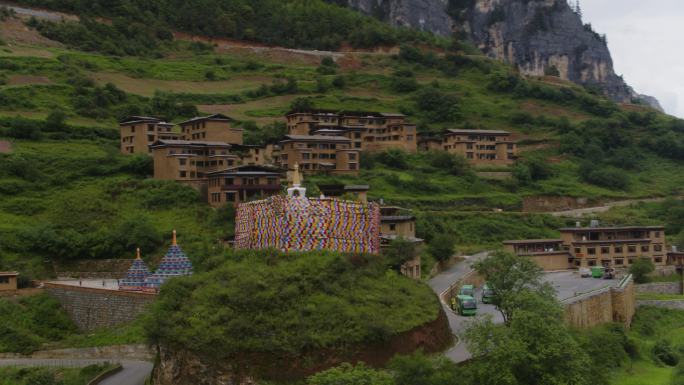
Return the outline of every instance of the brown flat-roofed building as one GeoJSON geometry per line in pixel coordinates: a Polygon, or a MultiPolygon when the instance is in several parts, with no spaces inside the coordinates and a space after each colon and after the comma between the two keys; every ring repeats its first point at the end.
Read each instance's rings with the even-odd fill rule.
{"type": "Polygon", "coordinates": [[[519,255],[523,255],[531,258],[546,271],[565,270],[573,266],[574,259],[569,252],[562,239],[531,239],[531,240],[503,241],[505,250],[519,255]]]}
{"type": "Polygon", "coordinates": [[[467,159],[472,165],[508,165],[514,163],[517,157],[517,142],[512,139],[510,132],[497,130],[448,129],[438,138],[426,138],[421,140],[420,148],[424,150],[443,150],[455,154],[461,155],[467,159]]]}
{"type": "Polygon", "coordinates": [[[18,286],[17,282],[17,278],[19,274],[18,272],[0,272],[0,291],[13,291],[17,290],[18,286]]]}
{"type": "Polygon", "coordinates": [[[415,279],[421,279],[421,254],[423,239],[416,238],[415,233],[415,224],[416,218],[412,214],[410,210],[398,207],[390,206],[380,207],[381,217],[381,227],[380,234],[381,248],[388,248],[396,239],[402,239],[414,244],[416,248],[416,256],[403,264],[400,268],[401,273],[406,276],[415,279]]]}
{"type": "Polygon", "coordinates": [[[206,177],[208,173],[219,170],[237,166],[240,158],[230,152],[231,145],[226,143],[218,142],[168,140],[159,140],[151,145],[154,165],[154,179],[181,181],[194,187],[202,189],[206,186],[206,177]]]}
{"type": "Polygon", "coordinates": [[[355,111],[308,110],[290,111],[286,116],[288,132],[294,135],[311,135],[345,136],[352,141],[352,148],[373,152],[379,152],[394,148],[413,153],[417,151],[416,125],[406,122],[406,116],[402,114],[355,111]]]}
{"type": "Polygon", "coordinates": [[[338,198],[347,195],[351,195],[355,197],[359,201],[363,202],[367,202],[367,193],[370,189],[370,185],[355,185],[333,184],[327,184],[325,185],[318,185],[320,192],[327,197],[334,197],[338,198]]]}
{"type": "Polygon", "coordinates": [[[208,185],[208,200],[210,205],[214,207],[220,207],[227,204],[235,205],[239,203],[257,199],[262,199],[266,197],[280,193],[283,189],[281,182],[282,175],[284,171],[273,167],[268,167],[256,165],[245,165],[207,173],[208,185]]]}
{"type": "Polygon", "coordinates": [[[668,262],[668,253],[666,249],[664,227],[662,226],[581,227],[560,228],[561,237],[557,239],[504,241],[505,249],[520,255],[533,257],[545,270],[555,270],[573,268],[584,268],[596,266],[621,267],[627,267],[640,258],[648,258],[657,266],[665,266],[668,262]]]}
{"type": "Polygon", "coordinates": [[[282,168],[292,170],[295,164],[299,164],[299,169],[306,174],[319,173],[358,175],[360,159],[360,150],[352,148],[350,139],[338,136],[308,135],[287,135],[279,144],[279,153],[275,163],[282,168]]]}
{"type": "Polygon", "coordinates": [[[222,114],[214,114],[208,116],[198,117],[179,123],[183,139],[190,141],[199,141],[222,142],[233,144],[243,144],[243,128],[233,127],[235,123],[234,119],[222,114]]]}
{"type": "Polygon", "coordinates": [[[258,145],[242,145],[232,144],[232,151],[239,156],[243,165],[273,165],[275,160],[279,153],[277,144],[267,144],[262,146],[258,145]]]}
{"type": "Polygon", "coordinates": [[[120,150],[122,154],[149,154],[151,151],[149,146],[158,140],[177,140],[181,138],[181,134],[173,131],[174,125],[155,117],[137,116],[130,116],[119,122],[120,130],[120,150]]]}

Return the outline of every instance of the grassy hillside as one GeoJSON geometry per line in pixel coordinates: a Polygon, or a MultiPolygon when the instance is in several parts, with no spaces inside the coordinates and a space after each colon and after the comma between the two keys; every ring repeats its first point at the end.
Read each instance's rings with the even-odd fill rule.
{"type": "MultiPolygon", "coordinates": [[[[684,124],[680,121],[638,106],[618,106],[587,90],[554,78],[521,79],[511,68],[478,55],[466,44],[431,43],[433,48],[403,45],[391,53],[335,53],[332,61],[324,54],[275,48],[265,51],[246,42],[209,44],[177,40],[160,45],[153,55],[114,56],[94,47],[88,53],[54,43],[10,16],[0,29],[5,45],[0,48],[0,139],[12,142],[12,153],[0,154],[0,267],[25,271],[28,276],[48,276],[50,260],[130,257],[138,244],[146,257],[161,254],[171,229],[177,228],[183,245],[197,262],[222,252],[216,240],[232,234],[231,210],[212,211],[193,190],[175,184],[145,180],[152,167],[144,158],[127,158],[117,154],[117,119],[131,113],[153,114],[177,121],[202,112],[223,112],[241,121],[249,142],[258,143],[279,138],[284,128],[282,115],[294,104],[336,109],[394,111],[406,113],[422,133],[434,134],[448,127],[511,130],[520,141],[522,160],[514,167],[485,170],[513,172],[513,179],[500,181],[480,178],[462,159],[438,153],[364,155],[359,178],[314,176],[305,180],[315,192],[315,184],[334,181],[371,184],[370,197],[415,209],[419,219],[418,234],[429,240],[440,231],[453,234],[461,251],[496,246],[502,239],[552,236],[563,221],[539,215],[517,214],[525,197],[544,195],[610,199],[677,195],[683,183],[684,124]]],[[[67,46],[82,48],[71,33],[60,37],[67,46]]],[[[71,9],[68,1],[42,5],[71,9]]]]}

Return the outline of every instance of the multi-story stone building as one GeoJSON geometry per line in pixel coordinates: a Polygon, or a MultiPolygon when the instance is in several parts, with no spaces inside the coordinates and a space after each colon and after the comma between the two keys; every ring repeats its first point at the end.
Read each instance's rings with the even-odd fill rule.
{"type": "Polygon", "coordinates": [[[149,154],[151,151],[149,146],[158,140],[177,140],[181,138],[181,134],[173,131],[174,125],[157,118],[141,116],[131,116],[124,119],[119,123],[120,129],[120,150],[122,154],[149,154]]]}
{"type": "Polygon", "coordinates": [[[304,173],[324,173],[337,174],[358,175],[360,159],[360,150],[352,148],[351,140],[345,137],[337,136],[311,135],[286,135],[284,139],[280,141],[275,164],[287,170],[293,170],[295,164],[299,164],[299,169],[304,173]]]}
{"type": "Polygon", "coordinates": [[[420,141],[420,148],[424,150],[443,150],[455,154],[461,155],[467,159],[472,165],[508,165],[514,163],[517,156],[517,145],[516,141],[512,139],[510,132],[497,130],[448,129],[439,138],[427,138],[420,141]]]}
{"type": "Polygon", "coordinates": [[[222,114],[214,114],[208,116],[200,117],[196,117],[186,121],[179,123],[183,140],[194,141],[224,142],[226,143],[243,145],[243,128],[233,127],[235,120],[222,114]]]}
{"type": "Polygon", "coordinates": [[[283,189],[281,184],[282,170],[269,167],[254,165],[245,165],[207,173],[208,185],[208,201],[211,206],[216,207],[220,207],[229,204],[235,205],[239,203],[257,199],[262,199],[266,197],[280,193],[283,189]]]}
{"type": "Polygon", "coordinates": [[[400,238],[409,242],[413,243],[416,249],[416,256],[403,264],[400,268],[402,274],[414,279],[421,279],[421,251],[423,240],[415,237],[415,223],[416,219],[409,210],[398,207],[385,206],[380,208],[381,218],[380,238],[381,248],[388,248],[396,239],[400,238]]]}
{"type": "Polygon", "coordinates": [[[288,132],[292,135],[311,135],[344,136],[351,140],[352,148],[372,152],[384,151],[392,148],[401,149],[414,154],[417,150],[416,125],[407,123],[405,115],[392,113],[336,111],[328,110],[302,110],[289,112],[286,116],[288,132]]]}
{"type": "Polygon", "coordinates": [[[630,265],[639,258],[648,258],[657,266],[665,265],[668,261],[666,248],[664,226],[601,227],[597,225],[589,227],[573,227],[560,229],[561,237],[557,239],[505,241],[504,245],[507,250],[517,254],[533,257],[545,270],[551,270],[597,266],[626,267],[630,265]]]}
{"type": "Polygon", "coordinates": [[[207,173],[237,166],[240,158],[230,152],[231,145],[223,142],[185,141],[179,140],[158,140],[150,146],[152,153],[154,165],[154,179],[174,180],[188,184],[204,191],[206,184],[207,173]]]}

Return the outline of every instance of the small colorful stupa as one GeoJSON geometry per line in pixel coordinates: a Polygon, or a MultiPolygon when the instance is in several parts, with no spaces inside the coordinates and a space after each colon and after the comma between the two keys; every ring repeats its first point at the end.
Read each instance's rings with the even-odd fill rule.
{"type": "Polygon", "coordinates": [[[144,283],[144,291],[157,293],[161,285],[169,278],[179,276],[192,275],[192,265],[190,261],[177,244],[176,233],[174,229],[173,233],[172,244],[167,253],[163,258],[154,274],[152,274],[146,277],[144,283]]]}
{"type": "Polygon", "coordinates": [[[141,258],[140,252],[140,248],[137,248],[137,255],[131,266],[128,270],[124,279],[122,279],[119,285],[119,290],[128,291],[142,291],[145,286],[145,280],[151,273],[145,263],[141,258]]]}

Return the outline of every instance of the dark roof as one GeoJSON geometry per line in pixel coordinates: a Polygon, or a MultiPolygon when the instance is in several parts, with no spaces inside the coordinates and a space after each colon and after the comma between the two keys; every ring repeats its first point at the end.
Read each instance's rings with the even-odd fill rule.
{"type": "Polygon", "coordinates": [[[412,215],[392,215],[388,216],[381,216],[381,222],[403,222],[412,221],[416,218],[412,215]]]}
{"type": "Polygon", "coordinates": [[[186,121],[179,123],[179,125],[184,125],[186,124],[198,122],[210,120],[215,121],[234,121],[234,119],[228,116],[221,114],[212,114],[214,115],[210,115],[201,117],[195,117],[186,121]]]}
{"type": "Polygon", "coordinates": [[[121,125],[136,123],[142,122],[155,123],[159,123],[167,125],[173,125],[173,124],[165,122],[161,119],[156,117],[142,116],[137,116],[133,115],[135,116],[129,116],[121,120],[119,123],[121,125]]]}
{"type": "Polygon", "coordinates": [[[233,147],[230,144],[223,142],[192,141],[176,140],[157,140],[149,146],[151,148],[173,146],[177,146],[200,147],[222,147],[229,148],[233,147]]]}
{"type": "Polygon", "coordinates": [[[561,239],[530,239],[528,240],[507,240],[503,241],[503,244],[523,244],[542,243],[561,243],[564,241],[561,239]]]}
{"type": "Polygon", "coordinates": [[[317,135],[286,135],[282,141],[339,141],[350,142],[350,139],[345,137],[339,136],[317,135]]]}
{"type": "Polygon", "coordinates": [[[510,132],[501,130],[484,130],[462,129],[446,129],[447,133],[458,134],[475,134],[506,135],[510,135],[510,132]]]}
{"type": "Polygon", "coordinates": [[[609,231],[632,230],[663,230],[665,226],[619,226],[615,227],[573,227],[561,228],[560,231],[572,232],[575,231],[609,231]]]}
{"type": "Polygon", "coordinates": [[[233,167],[222,170],[207,173],[207,175],[233,175],[237,174],[262,175],[282,176],[280,175],[286,171],[279,168],[266,166],[254,165],[243,165],[241,166],[233,167]]]}
{"type": "Polygon", "coordinates": [[[398,113],[379,112],[365,111],[351,111],[339,110],[317,109],[300,109],[298,110],[292,110],[286,113],[286,116],[297,114],[322,114],[337,115],[341,117],[369,117],[376,118],[401,117],[405,117],[405,115],[398,113]]]}
{"type": "Polygon", "coordinates": [[[0,276],[6,277],[17,276],[20,274],[17,272],[0,272],[0,276]]]}

